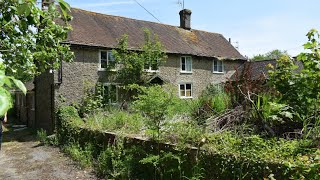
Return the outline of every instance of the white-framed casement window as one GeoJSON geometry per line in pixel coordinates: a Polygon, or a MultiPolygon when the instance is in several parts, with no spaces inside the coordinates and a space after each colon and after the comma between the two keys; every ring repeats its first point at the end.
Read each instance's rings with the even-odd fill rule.
{"type": "Polygon", "coordinates": [[[103,83],[103,95],[104,103],[107,104],[115,104],[119,102],[119,88],[118,84],[109,83],[105,83],[104,85],[103,83]]]}
{"type": "Polygon", "coordinates": [[[179,86],[179,97],[182,98],[192,98],[192,83],[180,83],[179,86]]]}
{"type": "Polygon", "coordinates": [[[192,73],[192,57],[190,56],[181,56],[181,72],[184,73],[192,73]]]}
{"type": "Polygon", "coordinates": [[[147,72],[159,72],[159,61],[156,62],[158,63],[150,64],[145,64],[144,67],[144,71],[147,72]]]}
{"type": "Polygon", "coordinates": [[[224,62],[220,60],[214,60],[213,63],[213,73],[224,73],[224,62]]]}
{"type": "Polygon", "coordinates": [[[106,51],[102,50],[100,50],[99,59],[99,70],[106,70],[107,68],[111,70],[116,68],[116,64],[114,56],[112,55],[112,51],[110,50],[106,51]]]}

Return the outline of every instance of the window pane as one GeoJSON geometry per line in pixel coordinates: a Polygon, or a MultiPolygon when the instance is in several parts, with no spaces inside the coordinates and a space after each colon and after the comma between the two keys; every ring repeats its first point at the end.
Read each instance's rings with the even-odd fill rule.
{"type": "Polygon", "coordinates": [[[186,71],[192,71],[192,61],[191,57],[187,57],[187,62],[186,60],[187,67],[186,71]]]}
{"type": "Polygon", "coordinates": [[[106,60],[107,58],[107,52],[105,51],[101,51],[101,58],[102,60],[106,60]]]}
{"type": "Polygon", "coordinates": [[[181,57],[181,70],[184,71],[186,70],[186,62],[185,57],[181,57]]]}
{"type": "Polygon", "coordinates": [[[191,88],[192,90],[192,85],[190,84],[186,84],[186,97],[191,97],[192,95],[192,91],[191,88]]]}
{"type": "Polygon", "coordinates": [[[189,62],[187,65],[186,71],[192,71],[192,64],[189,62]]]}
{"type": "Polygon", "coordinates": [[[213,71],[216,71],[214,72],[218,71],[217,62],[218,61],[214,61],[214,67],[213,71]]]}
{"type": "Polygon", "coordinates": [[[145,63],[144,65],[144,69],[147,70],[149,70],[150,66],[148,63],[145,63]]]}
{"type": "Polygon", "coordinates": [[[186,90],[186,97],[191,97],[192,96],[191,93],[191,88],[190,90],[186,90]]]}
{"type": "Polygon", "coordinates": [[[186,88],[187,90],[191,90],[191,84],[186,84],[186,88]]]}
{"type": "Polygon", "coordinates": [[[180,86],[180,96],[183,97],[185,96],[185,86],[186,85],[182,84],[180,86]]]}
{"type": "Polygon", "coordinates": [[[117,89],[116,85],[113,85],[112,84],[104,86],[103,96],[104,100],[105,103],[107,104],[112,103],[116,103],[117,101],[117,89]]]}
{"type": "Polygon", "coordinates": [[[107,66],[107,52],[105,51],[101,51],[100,54],[100,58],[101,68],[106,68],[107,66]]]}
{"type": "Polygon", "coordinates": [[[106,60],[101,59],[101,68],[107,68],[107,60],[105,59],[106,60]]]}
{"type": "Polygon", "coordinates": [[[110,85],[109,88],[110,89],[109,96],[109,101],[112,103],[116,103],[117,101],[117,89],[115,85],[110,85]]]}
{"type": "Polygon", "coordinates": [[[218,67],[218,72],[223,72],[222,65],[221,65],[219,66],[218,67]]]}
{"type": "Polygon", "coordinates": [[[151,65],[151,70],[155,70],[154,71],[158,70],[158,65],[159,64],[155,63],[151,65]]]}
{"type": "Polygon", "coordinates": [[[115,68],[115,60],[112,54],[112,51],[108,51],[107,56],[108,54],[108,64],[109,68],[115,68]]]}
{"type": "Polygon", "coordinates": [[[216,72],[223,72],[223,62],[218,60],[214,60],[214,64],[213,71],[216,72]]]}
{"type": "Polygon", "coordinates": [[[114,61],[115,60],[113,54],[112,56],[112,51],[108,51],[108,60],[110,61],[114,61]]]}

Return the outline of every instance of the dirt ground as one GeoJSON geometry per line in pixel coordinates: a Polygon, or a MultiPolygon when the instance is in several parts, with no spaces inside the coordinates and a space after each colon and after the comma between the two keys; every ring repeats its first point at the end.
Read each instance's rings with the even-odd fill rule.
{"type": "Polygon", "coordinates": [[[36,140],[36,136],[30,130],[26,130],[15,132],[11,130],[10,131],[6,130],[3,134],[3,139],[2,148],[0,152],[0,179],[7,180],[21,180],[19,179],[28,180],[71,180],[78,179],[80,180],[97,179],[93,173],[89,170],[81,170],[76,164],[76,163],[62,153],[60,152],[59,148],[48,146],[44,146],[40,144],[40,142],[36,140]]]}

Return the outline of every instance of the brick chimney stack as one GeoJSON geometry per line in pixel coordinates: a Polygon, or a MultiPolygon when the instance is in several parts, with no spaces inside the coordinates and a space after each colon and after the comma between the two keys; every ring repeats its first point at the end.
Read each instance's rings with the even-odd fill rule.
{"type": "Polygon", "coordinates": [[[191,29],[191,17],[192,11],[188,9],[184,9],[179,12],[180,16],[180,27],[184,29],[189,30],[191,29]]]}

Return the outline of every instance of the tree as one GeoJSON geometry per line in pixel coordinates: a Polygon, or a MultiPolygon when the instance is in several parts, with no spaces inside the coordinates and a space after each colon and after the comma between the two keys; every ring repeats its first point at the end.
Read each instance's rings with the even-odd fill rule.
{"type": "Polygon", "coordinates": [[[113,54],[117,64],[118,64],[122,67],[117,72],[117,81],[122,83],[124,86],[132,84],[138,84],[140,85],[144,83],[143,77],[144,71],[144,67],[149,65],[151,66],[158,67],[167,57],[164,52],[164,48],[158,39],[157,35],[151,35],[149,30],[145,29],[145,41],[141,48],[141,51],[133,51],[128,49],[128,36],[124,35],[120,40],[115,50],[113,50],[113,54]]]}
{"type": "Polygon", "coordinates": [[[35,76],[48,69],[53,69],[58,67],[61,60],[69,61],[72,59],[73,55],[68,45],[61,43],[66,39],[68,31],[72,28],[67,22],[71,17],[67,14],[70,9],[68,4],[62,0],[57,0],[61,14],[57,10],[55,5],[51,4],[46,11],[42,11],[36,4],[36,0],[0,0],[0,26],[1,30],[0,37],[0,97],[1,101],[0,108],[0,116],[5,111],[9,109],[11,105],[11,98],[8,92],[12,87],[12,81],[19,88],[25,92],[25,86],[18,80],[29,80],[35,76]]]}
{"type": "Polygon", "coordinates": [[[288,51],[283,51],[276,49],[271,51],[270,51],[264,54],[260,54],[253,56],[252,60],[255,61],[265,60],[278,59],[282,56],[284,55],[288,56],[290,55],[286,52],[288,51]]]}
{"type": "Polygon", "coordinates": [[[297,60],[289,58],[288,56],[284,56],[277,61],[277,67],[273,69],[270,73],[270,81],[271,83],[281,95],[281,99],[286,103],[292,107],[299,115],[304,117],[303,119],[312,117],[312,119],[319,118],[319,110],[318,110],[320,103],[320,40],[320,36],[318,31],[314,29],[307,33],[308,41],[303,47],[309,52],[305,52],[298,55],[297,60]],[[303,70],[298,70],[298,62],[303,66],[303,70]]]}

